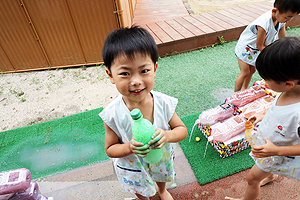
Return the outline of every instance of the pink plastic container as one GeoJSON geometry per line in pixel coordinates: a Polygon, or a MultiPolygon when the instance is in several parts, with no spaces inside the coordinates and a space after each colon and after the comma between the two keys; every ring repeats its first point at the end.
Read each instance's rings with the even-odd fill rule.
{"type": "Polygon", "coordinates": [[[269,109],[271,105],[274,100],[273,96],[267,95],[248,104],[240,108],[242,111],[245,117],[248,119],[252,116],[256,114],[262,114],[266,113],[268,109],[269,109]]]}
{"type": "Polygon", "coordinates": [[[199,116],[200,123],[206,126],[211,126],[216,123],[222,121],[231,117],[233,117],[234,111],[234,109],[232,105],[228,103],[226,103],[219,105],[212,109],[207,110],[201,113],[199,116]]]}
{"type": "Polygon", "coordinates": [[[18,169],[9,171],[1,172],[0,175],[0,195],[14,193],[26,190],[28,188],[29,188],[31,181],[31,174],[29,170],[25,168],[20,168],[22,169],[18,169]]]}
{"type": "Polygon", "coordinates": [[[13,193],[10,194],[0,195],[0,200],[7,200],[15,194],[13,193]]]}
{"type": "Polygon", "coordinates": [[[39,188],[37,183],[35,182],[31,182],[30,185],[31,186],[24,191],[18,192],[13,195],[9,200],[36,200],[38,196],[38,194],[39,188]]]}
{"type": "Polygon", "coordinates": [[[258,84],[247,89],[233,93],[231,97],[228,99],[226,101],[231,103],[236,106],[240,107],[245,105],[249,103],[266,95],[267,95],[264,89],[262,89],[258,84]]]}
{"type": "Polygon", "coordinates": [[[245,119],[243,115],[237,115],[235,116],[230,118],[222,122],[217,123],[211,126],[211,139],[214,140],[221,142],[224,142],[233,137],[245,131],[245,125],[244,125],[247,120],[245,119]]]}

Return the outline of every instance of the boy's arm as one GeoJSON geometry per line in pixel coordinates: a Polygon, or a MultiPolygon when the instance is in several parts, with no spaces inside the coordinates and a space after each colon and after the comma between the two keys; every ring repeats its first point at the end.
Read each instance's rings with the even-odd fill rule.
{"type": "Polygon", "coordinates": [[[280,38],[286,37],[287,36],[286,33],[286,29],[284,25],[279,31],[278,36],[280,38]]]}
{"type": "Polygon", "coordinates": [[[299,156],[300,154],[300,144],[296,145],[290,146],[281,146],[277,148],[279,149],[277,154],[279,155],[277,156],[299,156]]]}
{"type": "Polygon", "coordinates": [[[163,147],[166,143],[175,143],[180,141],[186,138],[187,136],[187,129],[185,125],[181,120],[177,114],[176,115],[176,111],[169,122],[169,124],[171,128],[171,130],[168,130],[156,129],[156,132],[152,135],[153,139],[147,143],[154,149],[159,149],[163,147]]]}
{"type": "Polygon", "coordinates": [[[260,157],[279,156],[300,156],[300,144],[291,146],[277,146],[267,139],[264,140],[267,142],[265,145],[258,146],[256,147],[252,147],[252,153],[253,153],[255,157],[260,158],[260,157]]]}
{"type": "Polygon", "coordinates": [[[258,26],[257,27],[257,31],[258,29],[257,36],[256,45],[259,50],[260,51],[261,51],[265,48],[264,44],[266,36],[266,32],[262,27],[258,26]]]}
{"type": "Polygon", "coordinates": [[[171,130],[169,130],[165,131],[168,139],[166,142],[171,143],[175,143],[181,141],[186,138],[188,133],[187,134],[187,129],[185,125],[179,117],[175,111],[169,123],[171,128],[171,130]]]}
{"type": "Polygon", "coordinates": [[[131,152],[129,142],[122,144],[119,143],[119,139],[115,132],[104,122],[105,132],[105,150],[107,155],[112,158],[124,157],[129,155],[133,152],[131,152]]]}
{"type": "Polygon", "coordinates": [[[133,153],[137,154],[138,156],[143,157],[147,156],[150,152],[149,145],[144,145],[141,143],[137,142],[133,139],[130,141],[126,143],[122,144],[119,142],[119,139],[115,132],[104,122],[105,132],[105,150],[107,155],[112,158],[119,158],[127,156],[133,153]]]}

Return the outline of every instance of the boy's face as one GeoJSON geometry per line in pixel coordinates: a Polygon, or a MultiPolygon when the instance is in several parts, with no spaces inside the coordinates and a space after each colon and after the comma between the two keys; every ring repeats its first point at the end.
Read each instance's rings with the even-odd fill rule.
{"type": "Polygon", "coordinates": [[[291,89],[295,86],[297,85],[298,80],[292,80],[279,82],[272,80],[265,80],[269,88],[277,92],[285,92],[291,89]]]}
{"type": "Polygon", "coordinates": [[[273,90],[273,91],[280,92],[284,92],[285,88],[284,86],[284,82],[278,82],[271,80],[265,80],[269,88],[273,90]]]}
{"type": "Polygon", "coordinates": [[[293,13],[290,11],[282,13],[281,14],[277,8],[275,8],[272,10],[273,16],[277,21],[281,23],[285,23],[289,21],[294,17],[298,15],[298,13],[293,13]]]}
{"type": "Polygon", "coordinates": [[[154,79],[156,75],[157,63],[154,64],[149,55],[144,56],[137,52],[132,60],[128,59],[125,55],[119,55],[114,61],[111,66],[110,72],[107,68],[106,72],[109,76],[112,84],[115,84],[117,89],[123,96],[125,103],[139,103],[149,96],[150,91],[154,88],[154,79]]]}

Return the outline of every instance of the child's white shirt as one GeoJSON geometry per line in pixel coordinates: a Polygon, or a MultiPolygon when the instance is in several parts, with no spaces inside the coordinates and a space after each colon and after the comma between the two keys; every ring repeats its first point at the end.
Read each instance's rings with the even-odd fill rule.
{"type": "MultiPolygon", "coordinates": [[[[121,158],[114,158],[113,160],[116,173],[119,181],[123,187],[123,190],[134,193],[138,193],[144,196],[151,196],[155,195],[156,191],[154,182],[169,182],[173,180],[175,176],[175,173],[173,168],[174,148],[173,143],[168,143],[163,146],[164,157],[159,163],[150,165],[141,158],[134,154],[121,158]]],[[[126,143],[132,139],[132,129],[133,121],[130,115],[130,112],[123,100],[120,94],[116,99],[107,106],[99,115],[108,126],[116,133],[119,138],[121,143],[126,143]]],[[[159,92],[151,91],[154,101],[154,120],[153,124],[154,128],[160,128],[164,130],[170,130],[169,122],[175,112],[178,100],[174,98],[159,92]]]]}
{"type": "Polygon", "coordinates": [[[255,66],[256,59],[258,56],[260,52],[257,47],[256,45],[257,37],[257,26],[259,26],[263,28],[266,32],[266,36],[264,44],[266,46],[274,42],[278,37],[278,33],[281,28],[286,24],[284,23],[278,23],[277,29],[275,29],[272,18],[272,11],[270,10],[259,17],[246,27],[244,31],[241,34],[237,44],[235,48],[235,53],[238,58],[247,64],[255,66]]]}
{"type": "MultiPolygon", "coordinates": [[[[298,132],[300,125],[300,102],[298,103],[285,106],[276,106],[276,103],[280,94],[278,94],[277,97],[267,112],[262,121],[259,127],[264,138],[268,139],[278,146],[291,146],[295,145],[300,144],[300,138],[298,132]]],[[[264,171],[286,176],[300,181],[300,156],[293,156],[289,157],[283,156],[275,156],[275,163],[272,167],[264,168],[256,161],[257,166],[264,171]]]]}

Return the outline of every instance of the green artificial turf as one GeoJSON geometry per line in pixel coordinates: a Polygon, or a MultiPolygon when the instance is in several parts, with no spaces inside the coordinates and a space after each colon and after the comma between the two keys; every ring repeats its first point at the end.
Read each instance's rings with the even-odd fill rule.
{"type": "Polygon", "coordinates": [[[69,116],[51,121],[11,130],[5,131],[0,133],[0,171],[22,168],[28,168],[31,172],[32,179],[38,178],[76,168],[109,159],[104,150],[104,128],[102,120],[98,115],[103,108],[96,109],[69,116]]]}
{"type": "MultiPolygon", "coordinates": [[[[200,185],[204,185],[205,184],[233,174],[247,169],[253,167],[254,163],[253,159],[249,156],[250,148],[244,150],[226,158],[221,158],[217,152],[210,143],[208,143],[205,158],[204,156],[207,140],[201,132],[196,125],[193,132],[191,141],[189,143],[189,137],[179,143],[200,185]],[[200,137],[200,141],[198,143],[195,139],[195,137],[200,137]]],[[[194,124],[200,113],[199,112],[181,118],[187,127],[189,133],[191,133],[192,128],[194,124]]]]}

